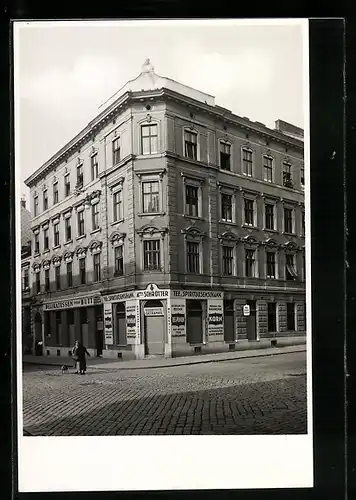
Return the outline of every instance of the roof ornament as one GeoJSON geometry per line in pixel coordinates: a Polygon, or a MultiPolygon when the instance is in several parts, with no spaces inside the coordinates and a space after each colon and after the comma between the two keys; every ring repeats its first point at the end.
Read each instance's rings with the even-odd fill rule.
{"type": "Polygon", "coordinates": [[[142,71],[143,73],[154,72],[154,68],[149,58],[147,58],[142,66],[142,71]]]}

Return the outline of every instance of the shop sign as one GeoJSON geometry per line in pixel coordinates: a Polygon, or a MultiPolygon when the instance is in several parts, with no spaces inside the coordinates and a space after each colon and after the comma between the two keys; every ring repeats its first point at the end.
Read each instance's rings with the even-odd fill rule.
{"type": "Polygon", "coordinates": [[[86,297],[70,299],[47,303],[44,304],[44,310],[53,310],[73,308],[79,307],[83,307],[92,306],[101,303],[101,299],[98,295],[94,297],[86,297]]]}
{"type": "Polygon", "coordinates": [[[173,290],[172,293],[172,298],[176,298],[197,299],[223,299],[223,292],[217,291],[211,291],[185,290],[173,290]]]}
{"type": "Polygon", "coordinates": [[[250,306],[248,305],[244,305],[243,308],[243,315],[246,316],[250,316],[250,306]]]}
{"type": "Polygon", "coordinates": [[[171,297],[172,299],[176,298],[193,299],[223,299],[224,295],[222,291],[204,290],[179,290],[161,289],[155,284],[149,284],[145,290],[135,290],[103,296],[103,302],[117,302],[137,299],[141,300],[148,299],[167,299],[171,297]]]}
{"type": "Polygon", "coordinates": [[[112,313],[112,304],[104,304],[103,309],[104,307],[104,332],[105,344],[108,345],[113,345],[113,334],[112,313]]]}
{"type": "Polygon", "coordinates": [[[208,300],[208,335],[224,335],[224,326],[223,305],[223,300],[208,300]]]}
{"type": "Polygon", "coordinates": [[[146,307],[145,306],[144,311],[145,316],[164,316],[163,307],[146,307]]]}
{"type": "Polygon", "coordinates": [[[127,301],[126,304],[126,332],[128,343],[131,344],[135,343],[137,331],[137,326],[136,301],[127,301]]]}
{"type": "Polygon", "coordinates": [[[171,313],[171,333],[173,337],[181,337],[186,336],[186,310],[185,301],[177,301],[171,300],[171,307],[170,311],[171,313]]]}

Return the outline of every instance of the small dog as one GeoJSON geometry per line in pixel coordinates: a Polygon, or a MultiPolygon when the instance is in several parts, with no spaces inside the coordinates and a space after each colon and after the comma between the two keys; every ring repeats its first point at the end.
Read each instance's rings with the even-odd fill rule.
{"type": "Polygon", "coordinates": [[[67,365],[62,365],[61,368],[62,375],[63,374],[69,371],[68,368],[68,366],[67,365]]]}

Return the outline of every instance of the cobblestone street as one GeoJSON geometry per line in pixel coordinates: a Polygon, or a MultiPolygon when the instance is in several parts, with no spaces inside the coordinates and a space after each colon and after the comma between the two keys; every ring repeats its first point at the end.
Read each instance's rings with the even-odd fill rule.
{"type": "Polygon", "coordinates": [[[58,367],[24,365],[23,390],[24,433],[36,436],[43,435],[62,436],[93,435],[227,434],[294,434],[307,432],[306,377],[306,352],[285,354],[194,365],[134,370],[124,370],[108,368],[90,368],[85,376],[75,375],[72,368],[68,374],[62,374],[58,367]]]}

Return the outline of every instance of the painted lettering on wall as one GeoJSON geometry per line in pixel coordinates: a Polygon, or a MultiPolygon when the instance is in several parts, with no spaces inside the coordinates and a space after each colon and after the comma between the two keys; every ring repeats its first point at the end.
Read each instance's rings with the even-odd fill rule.
{"type": "Polygon", "coordinates": [[[186,310],[185,301],[173,300],[171,302],[171,329],[172,337],[186,337],[186,310]]]}
{"type": "Polygon", "coordinates": [[[136,340],[137,328],[136,302],[137,301],[127,301],[125,306],[126,310],[126,332],[128,344],[134,344],[136,340]]]}
{"type": "Polygon", "coordinates": [[[59,301],[50,303],[44,303],[44,309],[46,310],[63,309],[90,306],[101,303],[101,298],[98,296],[94,297],[85,297],[66,300],[59,301]]]}
{"type": "Polygon", "coordinates": [[[224,335],[224,319],[223,300],[208,300],[208,305],[207,303],[208,309],[208,335],[224,335]]]}
{"type": "Polygon", "coordinates": [[[105,344],[108,345],[113,345],[113,334],[112,313],[112,305],[110,302],[109,304],[105,304],[103,305],[104,311],[104,332],[105,344]]]}

